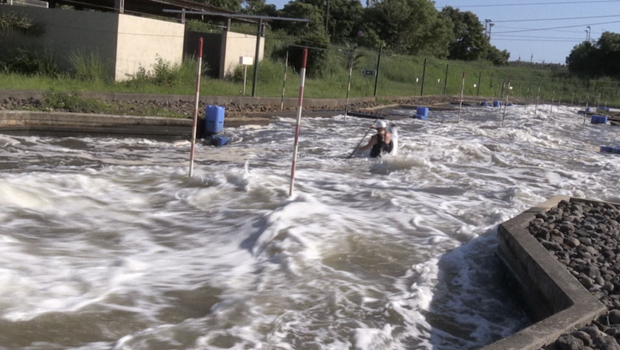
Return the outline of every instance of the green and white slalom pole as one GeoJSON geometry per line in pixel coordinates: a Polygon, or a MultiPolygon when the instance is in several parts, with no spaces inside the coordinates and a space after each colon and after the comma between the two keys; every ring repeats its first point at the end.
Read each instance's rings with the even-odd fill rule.
{"type": "Polygon", "coordinates": [[[295,176],[296,164],[298,156],[298,144],[299,140],[301,119],[303,104],[304,91],[306,70],[307,63],[308,49],[306,46],[303,50],[302,66],[300,72],[300,84],[298,104],[297,115],[297,119],[295,135],[294,144],[294,152],[293,156],[291,172],[290,181],[289,196],[293,195],[294,182],[295,176]]]}

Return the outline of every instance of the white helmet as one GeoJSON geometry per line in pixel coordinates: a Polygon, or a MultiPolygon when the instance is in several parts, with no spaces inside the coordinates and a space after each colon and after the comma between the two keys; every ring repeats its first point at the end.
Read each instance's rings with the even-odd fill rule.
{"type": "Polygon", "coordinates": [[[386,128],[387,124],[384,121],[380,120],[375,123],[375,128],[386,128]]]}

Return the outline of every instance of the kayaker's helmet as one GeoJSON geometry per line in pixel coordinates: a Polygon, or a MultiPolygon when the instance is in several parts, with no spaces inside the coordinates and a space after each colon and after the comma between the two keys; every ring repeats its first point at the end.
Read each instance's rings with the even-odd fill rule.
{"type": "Polygon", "coordinates": [[[375,128],[379,129],[382,128],[386,128],[387,124],[384,121],[380,120],[375,123],[375,128]]]}

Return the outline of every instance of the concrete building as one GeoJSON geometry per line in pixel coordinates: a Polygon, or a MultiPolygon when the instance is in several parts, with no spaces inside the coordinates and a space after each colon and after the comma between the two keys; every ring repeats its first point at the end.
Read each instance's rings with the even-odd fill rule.
{"type": "MultiPolygon", "coordinates": [[[[222,33],[188,33],[186,38],[185,24],[186,14],[166,14],[174,20],[157,19],[125,14],[126,7],[141,11],[157,12],[161,17],[165,14],[163,10],[166,6],[192,10],[201,9],[214,10],[211,7],[183,0],[153,1],[148,0],[116,1],[112,4],[104,4],[105,0],[86,0],[92,2],[93,8],[113,5],[116,10],[107,12],[95,11],[78,11],[55,8],[62,2],[57,0],[49,0],[50,9],[27,6],[0,5],[0,13],[16,13],[27,17],[42,27],[42,35],[31,36],[16,32],[9,36],[0,36],[0,56],[18,47],[41,52],[48,56],[52,56],[60,69],[66,71],[72,71],[72,60],[76,57],[95,57],[103,64],[106,75],[117,81],[127,80],[142,70],[149,72],[159,60],[173,65],[181,63],[184,55],[196,53],[195,48],[199,37],[203,36],[205,43],[205,59],[212,71],[211,76],[222,78],[232,73],[238,64],[240,56],[255,56],[256,36],[232,32],[224,29],[222,33]]],[[[260,42],[259,60],[263,58],[264,46],[264,38],[260,42]]],[[[82,2],[75,8],[90,9],[83,6],[89,2],[82,2]]],[[[70,4],[74,1],[60,0],[70,4]]],[[[230,26],[230,20],[226,19],[228,25],[227,30],[230,26]]],[[[219,10],[226,14],[231,12],[219,10]]]]}

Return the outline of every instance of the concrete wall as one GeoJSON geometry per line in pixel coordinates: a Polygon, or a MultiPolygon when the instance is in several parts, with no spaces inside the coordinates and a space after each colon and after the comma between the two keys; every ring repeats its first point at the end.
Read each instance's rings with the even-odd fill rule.
{"type": "Polygon", "coordinates": [[[118,22],[118,15],[111,13],[38,8],[21,6],[0,6],[0,13],[14,12],[28,16],[35,23],[41,24],[43,28],[43,35],[36,37],[26,36],[16,32],[9,36],[0,36],[0,47],[4,53],[10,53],[10,48],[25,47],[42,52],[47,52],[55,57],[58,67],[63,70],[72,70],[70,59],[73,54],[94,54],[106,65],[109,76],[113,76],[114,62],[116,55],[116,42],[118,22]]]}
{"type": "Polygon", "coordinates": [[[115,80],[126,80],[139,71],[141,67],[150,72],[159,58],[166,62],[173,64],[180,64],[182,60],[184,36],[184,24],[133,16],[120,13],[118,20],[118,29],[115,80]]]}
{"type": "MultiPolygon", "coordinates": [[[[246,34],[231,32],[223,32],[222,51],[223,52],[221,64],[220,79],[231,75],[239,64],[239,58],[242,56],[254,57],[256,46],[256,36],[246,34]]],[[[260,43],[259,56],[258,61],[262,60],[264,53],[264,47],[265,39],[261,38],[260,43]]]]}
{"type": "Polygon", "coordinates": [[[511,287],[520,298],[524,308],[535,324],[483,348],[482,350],[536,350],[555,341],[561,334],[571,332],[587,324],[607,312],[607,308],[572,276],[565,267],[556,260],[527,230],[529,223],[535,218],[537,213],[545,212],[554,207],[562,200],[574,200],[564,196],[557,196],[522,213],[516,217],[501,224],[498,228],[498,242],[497,255],[507,271],[507,275],[511,281],[511,287]]]}
{"type": "Polygon", "coordinates": [[[203,62],[206,63],[209,69],[205,74],[216,79],[220,77],[220,67],[222,44],[223,37],[222,33],[210,33],[186,32],[185,36],[183,54],[187,56],[191,56],[198,57],[198,42],[199,38],[203,37],[203,62]]]}

